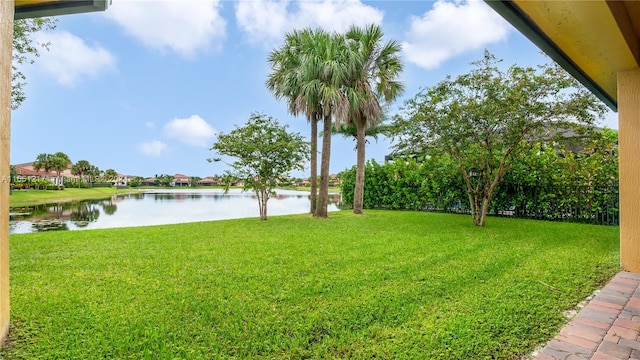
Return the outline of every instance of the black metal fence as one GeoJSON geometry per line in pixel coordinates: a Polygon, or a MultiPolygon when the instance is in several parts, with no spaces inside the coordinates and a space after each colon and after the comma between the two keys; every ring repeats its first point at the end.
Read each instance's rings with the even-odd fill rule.
{"type": "Polygon", "coordinates": [[[509,216],[558,221],[566,221],[608,225],[619,225],[619,186],[597,187],[590,187],[586,186],[576,187],[564,186],[540,187],[508,186],[498,190],[490,208],[493,215],[509,216]]]}
{"type": "MultiPolygon", "coordinates": [[[[542,186],[504,186],[497,189],[494,195],[489,211],[489,215],[556,221],[562,221],[606,225],[619,225],[619,186],[600,187],[542,186]]],[[[422,208],[427,211],[463,213],[469,213],[468,199],[461,199],[450,203],[444,208],[428,204],[422,208]]]]}

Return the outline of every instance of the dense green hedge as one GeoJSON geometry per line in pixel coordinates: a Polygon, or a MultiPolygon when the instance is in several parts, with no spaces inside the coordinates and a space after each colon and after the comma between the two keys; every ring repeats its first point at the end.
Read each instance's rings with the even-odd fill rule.
{"type": "MultiPolygon", "coordinates": [[[[374,160],[367,162],[365,169],[364,208],[377,208],[399,210],[438,210],[460,207],[460,199],[465,199],[466,191],[461,187],[462,179],[445,159],[435,159],[418,164],[414,159],[400,159],[380,165],[374,160]]],[[[355,180],[355,167],[343,171],[341,189],[344,203],[348,206],[353,204],[355,180]]]]}
{"type": "MultiPolygon", "coordinates": [[[[545,148],[538,145],[516,159],[492,198],[490,214],[552,220],[576,221],[603,224],[617,224],[619,220],[619,207],[617,156],[611,149],[596,149],[586,154],[575,155],[569,152],[559,152],[553,148],[545,148]]],[[[423,159],[419,164],[413,159],[400,159],[382,164],[372,161],[367,162],[365,170],[364,208],[457,212],[467,212],[469,207],[468,199],[460,172],[449,158],[443,156],[423,159]]],[[[355,182],[355,167],[341,173],[343,202],[347,207],[352,205],[355,182]]]]}

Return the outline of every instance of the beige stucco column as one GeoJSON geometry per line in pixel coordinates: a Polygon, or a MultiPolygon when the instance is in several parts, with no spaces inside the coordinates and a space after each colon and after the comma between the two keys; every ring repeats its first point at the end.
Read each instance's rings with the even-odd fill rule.
{"type": "Polygon", "coordinates": [[[619,126],[619,171],[620,193],[620,237],[621,265],[624,270],[640,273],[640,69],[618,73],[618,104],[619,126]]]}
{"type": "Polygon", "coordinates": [[[4,343],[9,331],[9,317],[10,313],[9,300],[9,197],[10,175],[10,158],[9,154],[10,144],[11,93],[11,73],[13,34],[14,0],[0,0],[0,344],[4,343]]]}

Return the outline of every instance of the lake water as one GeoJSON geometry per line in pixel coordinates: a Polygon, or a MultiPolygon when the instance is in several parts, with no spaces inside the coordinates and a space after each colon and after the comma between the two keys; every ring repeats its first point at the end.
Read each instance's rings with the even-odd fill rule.
{"type": "MultiPolygon", "coordinates": [[[[11,209],[9,228],[10,233],[25,233],[52,230],[75,230],[155,225],[254,217],[259,218],[258,201],[251,192],[243,192],[239,189],[231,189],[226,195],[222,189],[159,189],[135,194],[117,195],[109,199],[99,200],[90,200],[68,203],[40,205],[31,207],[11,209]]],[[[309,192],[288,190],[277,190],[277,196],[270,199],[268,203],[268,216],[308,213],[310,205],[309,192]]],[[[330,194],[328,211],[339,210],[340,194],[330,194]]]]}

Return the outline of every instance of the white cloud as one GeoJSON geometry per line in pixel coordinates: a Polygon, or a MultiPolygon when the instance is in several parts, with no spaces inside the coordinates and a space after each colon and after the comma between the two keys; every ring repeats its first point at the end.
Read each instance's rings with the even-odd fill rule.
{"type": "Polygon", "coordinates": [[[198,115],[192,115],[191,117],[184,119],[175,119],[164,126],[164,135],[169,138],[174,138],[185,144],[202,147],[207,147],[216,135],[216,130],[198,115]]]}
{"type": "Polygon", "coordinates": [[[93,46],[87,44],[80,38],[66,31],[58,31],[56,32],[40,32],[35,35],[35,41],[39,43],[50,43],[49,51],[40,51],[40,55],[41,59],[36,62],[37,66],[46,73],[54,77],[59,83],[69,86],[73,86],[86,77],[97,77],[101,73],[115,68],[116,59],[110,52],[97,45],[93,46]]]}
{"type": "Polygon", "coordinates": [[[151,129],[155,128],[155,123],[152,121],[148,121],[145,123],[145,127],[149,128],[147,129],[151,129]]]}
{"type": "Polygon", "coordinates": [[[363,4],[359,1],[347,0],[326,0],[319,2],[305,1],[300,2],[300,12],[294,15],[299,19],[296,25],[297,27],[316,26],[332,31],[342,32],[347,30],[351,25],[362,26],[370,24],[381,24],[383,19],[383,12],[373,7],[363,4]]]}
{"type": "Polygon", "coordinates": [[[154,141],[145,143],[141,143],[139,146],[139,150],[144,154],[150,156],[156,157],[160,157],[165,149],[167,149],[167,145],[161,142],[161,141],[156,140],[154,141]]]}
{"type": "Polygon", "coordinates": [[[411,27],[407,35],[409,40],[401,44],[407,60],[421,67],[428,69],[437,67],[443,62],[466,51],[483,47],[487,44],[497,42],[506,38],[510,26],[483,2],[478,0],[472,0],[454,3],[442,0],[438,0],[430,11],[425,12],[422,17],[412,17],[411,27]]]}
{"type": "Polygon", "coordinates": [[[118,0],[113,3],[106,12],[106,16],[118,23],[127,33],[140,41],[148,47],[163,50],[169,49],[186,58],[193,57],[199,50],[208,49],[215,40],[222,41],[225,37],[226,23],[219,13],[220,5],[218,0],[189,1],[185,0],[144,1],[140,0],[118,0]]]}
{"type": "Polygon", "coordinates": [[[358,0],[333,0],[311,1],[299,1],[291,5],[290,1],[265,0],[243,1],[236,4],[236,20],[241,29],[245,32],[252,43],[262,43],[266,46],[271,46],[277,41],[281,40],[285,33],[294,29],[299,29],[307,27],[316,28],[322,28],[328,31],[345,31],[352,25],[362,26],[373,23],[380,24],[383,18],[383,13],[376,8],[365,4],[358,0]]]}

